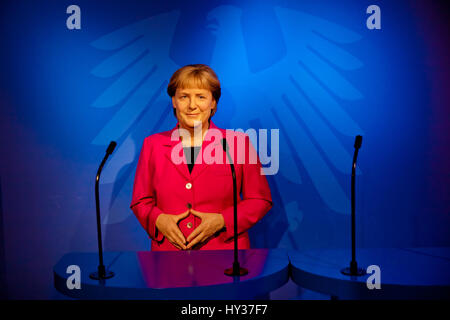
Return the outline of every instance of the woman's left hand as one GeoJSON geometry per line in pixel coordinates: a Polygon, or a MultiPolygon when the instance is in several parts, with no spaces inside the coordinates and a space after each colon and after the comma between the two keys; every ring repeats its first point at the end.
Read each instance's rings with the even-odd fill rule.
{"type": "Polygon", "coordinates": [[[203,242],[220,230],[225,226],[224,219],[222,214],[216,213],[206,213],[197,211],[193,209],[190,209],[190,212],[201,219],[201,224],[188,236],[187,240],[188,242],[187,249],[190,249],[197,244],[203,242]]]}

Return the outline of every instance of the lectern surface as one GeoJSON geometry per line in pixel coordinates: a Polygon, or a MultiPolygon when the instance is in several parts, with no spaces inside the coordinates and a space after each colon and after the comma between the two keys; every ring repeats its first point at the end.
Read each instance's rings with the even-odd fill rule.
{"type": "Polygon", "coordinates": [[[422,247],[420,248],[374,248],[356,249],[356,260],[359,267],[367,268],[374,265],[365,276],[354,277],[343,275],[340,271],[343,267],[348,267],[351,259],[351,250],[323,250],[291,251],[287,252],[290,260],[293,281],[302,287],[343,299],[435,299],[450,298],[450,247],[422,247]],[[370,290],[367,282],[375,284],[375,270],[379,266],[379,278],[380,290],[373,286],[370,290]]]}
{"type": "Polygon", "coordinates": [[[224,270],[232,266],[233,260],[233,250],[207,250],[203,251],[153,252],[149,251],[135,252],[104,252],[104,262],[106,269],[114,272],[115,276],[110,279],[101,281],[90,279],[89,274],[97,269],[98,263],[98,253],[70,253],[63,256],[54,268],[55,287],[60,292],[71,297],[85,299],[249,299],[265,294],[285,284],[288,280],[288,272],[289,262],[286,251],[282,249],[249,249],[239,251],[239,261],[241,265],[249,270],[248,275],[240,277],[230,277],[224,274],[224,270]],[[70,289],[66,282],[71,275],[67,270],[70,265],[79,266],[81,271],[81,289],[70,289]]]}

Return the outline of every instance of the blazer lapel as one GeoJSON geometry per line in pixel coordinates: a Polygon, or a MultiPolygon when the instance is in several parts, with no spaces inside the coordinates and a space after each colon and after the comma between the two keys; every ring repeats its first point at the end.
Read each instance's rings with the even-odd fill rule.
{"type": "MultiPolygon", "coordinates": [[[[166,149],[165,155],[169,160],[172,165],[176,168],[181,175],[185,177],[186,180],[190,180],[191,176],[188,169],[187,164],[183,162],[179,164],[175,164],[172,160],[172,154],[173,150],[177,144],[181,143],[181,140],[179,136],[179,131],[177,130],[178,126],[178,122],[177,124],[169,133],[169,137],[168,135],[167,140],[163,145],[167,147],[166,149]]],[[[183,152],[183,156],[185,156],[184,151],[183,152]]]]}
{"type": "MultiPolygon", "coordinates": [[[[212,165],[210,164],[205,163],[204,158],[204,152],[205,148],[211,144],[216,144],[220,145],[220,141],[215,141],[216,138],[212,138],[212,134],[210,130],[206,133],[202,143],[201,152],[201,156],[200,158],[200,154],[197,156],[194,167],[191,174],[192,179],[194,180],[201,174],[209,167],[212,165]]],[[[210,123],[210,129],[218,129],[218,128],[211,120],[210,123]]]]}
{"type": "MultiPolygon", "coordinates": [[[[206,147],[212,143],[220,145],[220,141],[216,141],[212,136],[211,131],[208,131],[205,135],[199,154],[197,155],[194,167],[191,174],[189,171],[187,164],[183,162],[184,163],[177,164],[173,163],[171,155],[176,145],[181,142],[179,135],[178,127],[178,123],[169,133],[167,140],[164,144],[167,148],[165,155],[178,171],[178,172],[188,180],[194,180],[208,168],[211,164],[206,164],[203,158],[204,151],[206,147]]],[[[218,127],[210,120],[210,129],[218,129],[218,127]]],[[[185,156],[183,150],[183,156],[185,156]]]]}

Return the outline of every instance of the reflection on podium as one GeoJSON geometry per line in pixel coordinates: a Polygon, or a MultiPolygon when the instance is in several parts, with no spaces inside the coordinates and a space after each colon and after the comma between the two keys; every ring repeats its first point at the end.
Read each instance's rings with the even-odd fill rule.
{"type": "Polygon", "coordinates": [[[166,300],[187,299],[252,299],[267,294],[285,284],[289,277],[288,271],[289,263],[287,252],[282,249],[249,249],[239,251],[239,260],[242,266],[250,270],[247,275],[239,277],[230,277],[224,274],[224,269],[233,263],[233,250],[175,251],[111,252],[105,252],[104,259],[107,270],[113,269],[116,277],[100,281],[89,278],[88,271],[95,267],[97,260],[97,253],[70,253],[62,257],[54,268],[55,286],[58,291],[70,297],[81,299],[162,299],[166,300]],[[78,265],[81,270],[81,289],[69,289],[67,285],[67,279],[71,276],[65,272],[70,265],[78,265]]]}

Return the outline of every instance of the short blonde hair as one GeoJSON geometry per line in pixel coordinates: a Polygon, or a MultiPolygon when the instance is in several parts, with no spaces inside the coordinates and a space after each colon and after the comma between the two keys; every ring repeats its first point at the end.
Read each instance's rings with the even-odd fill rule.
{"type": "MultiPolygon", "coordinates": [[[[175,94],[178,88],[196,88],[205,89],[211,91],[213,97],[216,102],[215,107],[211,114],[211,118],[216,113],[218,104],[221,94],[220,82],[215,72],[208,66],[204,64],[193,64],[191,65],[187,65],[177,70],[172,76],[168,85],[167,90],[168,95],[172,98],[175,94]]],[[[175,117],[176,115],[176,109],[173,110],[175,117]]]]}

